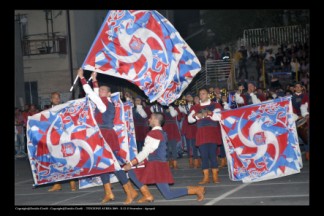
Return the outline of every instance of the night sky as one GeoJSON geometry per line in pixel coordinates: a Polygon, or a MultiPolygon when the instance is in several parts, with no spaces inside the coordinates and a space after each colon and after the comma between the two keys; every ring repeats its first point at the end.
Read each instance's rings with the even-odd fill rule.
{"type": "Polygon", "coordinates": [[[194,23],[197,22],[199,23],[200,18],[199,14],[199,10],[174,10],[174,25],[175,27],[179,32],[182,37],[185,38],[188,36],[188,27],[190,23],[194,23]]]}

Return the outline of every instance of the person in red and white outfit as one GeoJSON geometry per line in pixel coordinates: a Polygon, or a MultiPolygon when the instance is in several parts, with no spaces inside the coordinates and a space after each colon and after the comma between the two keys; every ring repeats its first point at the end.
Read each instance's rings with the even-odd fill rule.
{"type": "Polygon", "coordinates": [[[212,171],[213,183],[219,183],[218,174],[218,166],[216,152],[217,148],[217,144],[221,144],[222,140],[221,135],[220,126],[218,121],[220,120],[220,116],[219,112],[224,108],[218,103],[211,102],[208,96],[208,90],[205,88],[201,88],[199,91],[200,104],[195,105],[191,108],[190,113],[188,116],[188,122],[191,123],[197,122],[196,146],[198,146],[201,155],[202,163],[202,168],[204,176],[202,180],[199,184],[204,184],[209,183],[209,167],[212,171]]]}
{"type": "MultiPolygon", "coordinates": [[[[78,71],[78,75],[80,79],[83,86],[84,91],[89,97],[96,105],[95,114],[94,116],[100,129],[101,133],[113,152],[116,158],[119,155],[120,147],[118,140],[118,136],[113,128],[114,124],[115,112],[115,107],[110,98],[111,92],[109,87],[104,85],[99,86],[96,78],[97,74],[95,71],[91,74],[94,90],[91,89],[83,75],[83,70],[80,68],[78,71]]],[[[138,195],[137,191],[133,188],[131,183],[129,181],[124,170],[119,170],[114,172],[117,178],[121,183],[126,193],[127,197],[124,204],[130,204],[138,195]]],[[[101,180],[105,191],[105,196],[101,203],[105,203],[111,201],[109,200],[114,200],[114,195],[111,190],[110,179],[110,173],[105,173],[100,175],[101,180]]]]}
{"type": "Polygon", "coordinates": [[[185,137],[186,138],[187,150],[189,158],[189,167],[192,168],[198,168],[199,166],[198,149],[195,145],[196,141],[196,136],[197,128],[196,123],[189,123],[188,120],[189,111],[193,105],[193,99],[192,95],[190,93],[186,94],[186,99],[187,103],[185,105],[181,105],[178,107],[180,111],[185,117],[183,121],[182,128],[182,133],[185,137]]]}
{"type": "Polygon", "coordinates": [[[129,177],[140,190],[143,196],[142,198],[138,200],[138,203],[151,202],[155,199],[148,189],[147,184],[156,184],[159,190],[166,200],[188,195],[197,195],[197,200],[201,202],[204,198],[205,188],[201,186],[189,186],[185,188],[180,188],[170,189],[169,184],[175,183],[167,161],[166,152],[167,134],[161,129],[164,122],[164,115],[160,112],[151,114],[149,121],[149,123],[152,129],[146,136],[144,146],[141,152],[139,152],[137,156],[123,167],[125,171],[128,171],[129,177]],[[143,162],[144,160],[145,167],[143,168],[132,169],[132,167],[143,162]]]}
{"type": "Polygon", "coordinates": [[[144,144],[144,141],[145,137],[149,130],[148,121],[147,116],[148,116],[146,112],[143,108],[142,102],[142,98],[138,96],[135,99],[135,105],[133,108],[133,112],[135,131],[137,147],[138,152],[140,152],[141,151],[144,144]]]}
{"type": "MultiPolygon", "coordinates": [[[[292,97],[292,101],[293,109],[294,114],[297,115],[296,118],[297,119],[305,118],[306,122],[306,128],[304,129],[308,130],[309,128],[309,104],[308,95],[305,93],[303,93],[303,86],[301,82],[297,82],[295,85],[295,92],[292,97]]],[[[297,134],[302,137],[305,144],[305,152],[306,152],[305,156],[306,160],[309,160],[309,141],[308,133],[307,131],[305,136],[304,134],[297,134]]],[[[302,133],[305,132],[301,130],[302,133]]]]}
{"type": "Polygon", "coordinates": [[[178,125],[177,126],[177,121],[181,118],[179,109],[175,108],[171,105],[167,107],[164,107],[163,111],[165,122],[163,126],[163,130],[166,132],[168,137],[167,148],[169,163],[171,168],[177,169],[179,168],[176,160],[178,155],[177,150],[177,143],[181,141],[181,137],[178,125]]]}
{"type": "Polygon", "coordinates": [[[165,120],[165,124],[163,125],[163,129],[167,134],[168,137],[167,148],[168,155],[167,156],[169,161],[169,165],[171,168],[178,169],[178,165],[176,160],[177,158],[177,143],[181,141],[181,137],[179,129],[177,123],[177,119],[178,121],[180,117],[178,114],[181,112],[177,109],[170,105],[169,107],[163,107],[157,103],[152,106],[151,107],[151,111],[152,113],[156,112],[160,112],[164,114],[165,120]]]}
{"type": "Polygon", "coordinates": [[[235,95],[235,102],[237,103],[239,107],[248,105],[261,103],[261,102],[266,100],[266,98],[262,95],[256,93],[256,87],[254,83],[253,82],[249,82],[248,84],[248,88],[247,92],[243,92],[244,88],[244,87],[243,83],[238,84],[238,90],[235,95]]]}

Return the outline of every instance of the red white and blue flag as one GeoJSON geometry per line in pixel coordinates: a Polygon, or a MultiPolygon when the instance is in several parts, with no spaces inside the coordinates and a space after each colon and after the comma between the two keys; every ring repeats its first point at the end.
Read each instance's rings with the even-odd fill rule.
{"type": "Polygon", "coordinates": [[[151,102],[156,100],[163,105],[168,105],[181,96],[182,93],[192,80],[201,68],[200,62],[192,50],[169,21],[156,11],[134,10],[110,10],[107,15],[96,37],[84,62],[82,68],[88,70],[93,71],[125,79],[137,85],[147,95],[151,102]]]}
{"type": "Polygon", "coordinates": [[[299,173],[302,166],[302,162],[297,133],[295,123],[293,119],[293,112],[292,108],[291,97],[284,97],[254,105],[246,106],[237,109],[221,112],[221,120],[222,136],[228,161],[230,179],[235,181],[252,182],[266,180],[299,173]]]}
{"type": "Polygon", "coordinates": [[[138,152],[137,147],[135,132],[135,129],[133,115],[133,109],[132,111],[133,106],[134,106],[132,102],[131,102],[128,101],[123,104],[124,106],[125,120],[126,128],[128,136],[129,154],[129,156],[130,160],[134,159],[136,156],[138,152]]]}
{"type": "Polygon", "coordinates": [[[120,164],[124,164],[125,162],[129,161],[129,152],[128,141],[128,137],[125,120],[125,116],[123,107],[123,103],[120,98],[120,92],[116,92],[111,95],[111,100],[115,107],[115,111],[114,126],[113,128],[117,134],[119,143],[120,149],[117,156],[117,160],[118,160],[120,164]]]}
{"type": "Polygon", "coordinates": [[[81,98],[83,99],[73,100],[41,112],[32,116],[28,117],[27,130],[27,141],[28,153],[34,181],[35,185],[39,185],[66,180],[70,179],[96,175],[103,173],[116,171],[120,169],[120,165],[114,156],[109,146],[103,138],[98,126],[93,115],[93,111],[95,106],[88,98],[81,98]]]}

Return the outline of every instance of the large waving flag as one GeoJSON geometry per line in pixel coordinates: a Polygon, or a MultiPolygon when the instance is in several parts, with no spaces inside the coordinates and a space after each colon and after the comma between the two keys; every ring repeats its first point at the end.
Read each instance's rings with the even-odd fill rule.
{"type": "Polygon", "coordinates": [[[98,33],[82,66],[83,69],[93,71],[125,79],[137,85],[149,98],[151,103],[156,100],[163,105],[168,105],[178,98],[201,68],[200,62],[192,50],[169,21],[156,11],[134,10],[110,10],[98,33]]]}
{"type": "Polygon", "coordinates": [[[39,185],[76,178],[101,174],[101,173],[112,172],[120,169],[119,163],[113,154],[109,146],[103,138],[93,115],[94,104],[86,98],[73,100],[41,112],[30,117],[28,117],[27,130],[28,153],[35,185],[39,185]]]}
{"type": "Polygon", "coordinates": [[[283,176],[299,173],[302,166],[302,161],[295,124],[293,117],[291,97],[285,97],[253,105],[247,106],[233,110],[225,111],[221,113],[221,120],[222,136],[229,166],[229,171],[230,179],[236,181],[241,180],[244,182],[250,182],[259,181],[276,178],[283,176]]]}

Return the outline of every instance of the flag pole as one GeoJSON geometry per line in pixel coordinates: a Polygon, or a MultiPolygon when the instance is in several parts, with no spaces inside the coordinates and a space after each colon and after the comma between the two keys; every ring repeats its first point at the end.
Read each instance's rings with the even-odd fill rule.
{"type": "MultiPolygon", "coordinates": [[[[70,11],[68,10],[66,10],[67,23],[68,37],[68,55],[69,59],[70,75],[71,82],[72,84],[73,74],[73,67],[72,50],[72,43],[71,36],[70,19],[70,11]]],[[[78,76],[77,76],[74,81],[71,88],[70,87],[70,92],[72,92],[72,100],[73,99],[75,99],[74,91],[73,93],[72,91],[75,84],[78,78],[78,76]]]]}
{"type": "Polygon", "coordinates": [[[70,92],[73,90],[74,86],[76,83],[78,79],[78,77],[77,75],[73,83],[73,84],[70,89],[70,92]]]}

